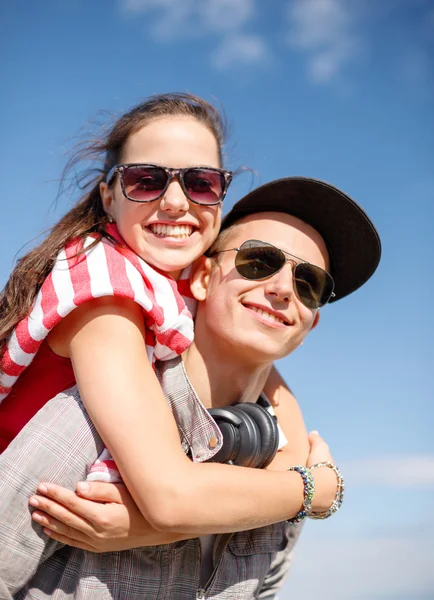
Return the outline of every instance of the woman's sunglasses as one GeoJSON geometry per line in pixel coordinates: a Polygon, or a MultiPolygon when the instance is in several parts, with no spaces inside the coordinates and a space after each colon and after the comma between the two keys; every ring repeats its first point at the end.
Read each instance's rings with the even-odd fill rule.
{"type": "Polygon", "coordinates": [[[120,173],[120,182],[122,191],[125,197],[131,201],[143,203],[155,201],[163,196],[173,178],[178,177],[182,190],[190,201],[196,204],[211,206],[219,204],[223,201],[232,178],[232,172],[227,170],[204,167],[172,168],[149,164],[135,164],[122,164],[116,165],[109,171],[106,181],[108,185],[112,183],[116,174],[120,173]]]}
{"type": "Polygon", "coordinates": [[[239,274],[244,278],[250,280],[261,280],[269,278],[280,271],[287,262],[293,263],[293,279],[295,292],[300,301],[307,307],[311,309],[317,309],[323,306],[333,297],[334,281],[331,275],[323,269],[306,262],[296,262],[301,259],[270,244],[257,240],[248,240],[238,248],[219,251],[214,254],[236,250],[235,266],[239,274]],[[292,257],[287,259],[286,255],[292,257]]]}

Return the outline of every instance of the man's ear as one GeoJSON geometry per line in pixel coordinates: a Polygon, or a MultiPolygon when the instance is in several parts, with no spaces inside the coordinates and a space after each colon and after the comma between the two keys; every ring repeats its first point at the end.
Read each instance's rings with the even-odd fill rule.
{"type": "Polygon", "coordinates": [[[190,276],[190,288],[195,300],[202,301],[206,299],[210,277],[212,270],[212,266],[213,259],[201,255],[192,265],[190,276]]]}
{"type": "Polygon", "coordinates": [[[315,311],[317,312],[316,313],[312,323],[310,331],[311,331],[318,325],[320,318],[320,313],[319,309],[315,311]]]}
{"type": "Polygon", "coordinates": [[[113,196],[112,189],[108,186],[106,182],[100,182],[99,189],[103,207],[106,213],[110,216],[113,203],[113,196]]]}

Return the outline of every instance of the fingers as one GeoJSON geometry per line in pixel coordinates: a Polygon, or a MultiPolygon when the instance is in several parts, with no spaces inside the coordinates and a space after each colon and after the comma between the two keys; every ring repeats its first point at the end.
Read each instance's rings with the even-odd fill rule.
{"type": "Polygon", "coordinates": [[[123,484],[115,484],[100,482],[79,482],[77,485],[77,494],[82,497],[92,501],[122,503],[122,492],[125,487],[123,484]]]}
{"type": "Polygon", "coordinates": [[[83,533],[78,530],[66,525],[52,517],[46,513],[38,511],[34,511],[32,514],[32,520],[36,522],[44,528],[44,532],[49,536],[53,533],[60,534],[75,542],[90,542],[89,538],[83,533]]]}
{"type": "Polygon", "coordinates": [[[317,431],[312,431],[309,433],[310,451],[307,464],[308,467],[321,462],[333,462],[333,459],[327,444],[317,431]]]}
{"type": "Polygon", "coordinates": [[[309,441],[311,444],[311,445],[316,443],[323,439],[322,438],[316,429],[314,429],[310,432],[309,433],[309,441]]]}
{"type": "Polygon", "coordinates": [[[75,492],[54,484],[40,484],[38,490],[45,494],[44,496],[38,495],[33,496],[29,501],[31,505],[49,514],[66,525],[80,530],[89,535],[95,534],[95,530],[104,525],[104,519],[102,513],[104,509],[104,505],[93,501],[78,497],[75,492]]]}
{"type": "Polygon", "coordinates": [[[44,533],[49,537],[61,543],[91,552],[97,552],[97,549],[85,542],[76,540],[69,537],[65,535],[45,529],[44,528],[44,533]]]}
{"type": "Polygon", "coordinates": [[[308,436],[311,447],[311,451],[315,445],[317,448],[319,445],[323,445],[328,447],[324,439],[322,438],[317,430],[312,430],[309,434],[308,436]]]}
{"type": "MultiPolygon", "coordinates": [[[[56,523],[59,531],[62,523],[62,532],[69,536],[77,539],[77,533],[73,534],[73,530],[78,530],[78,532],[89,533],[92,529],[88,522],[80,516],[75,514],[60,504],[46,497],[36,495],[29,498],[29,504],[33,507],[39,510],[32,512],[32,519],[41,524],[51,528],[51,524],[56,523]]],[[[79,534],[78,539],[80,538],[79,534]]]]}
{"type": "MultiPolygon", "coordinates": [[[[45,497],[50,498],[70,511],[75,514],[90,519],[92,518],[92,508],[95,508],[92,502],[90,502],[79,497],[72,491],[66,488],[50,483],[43,483],[38,486],[38,491],[45,497]]],[[[43,496],[38,496],[39,502],[43,496]]],[[[48,505],[53,507],[53,504],[48,505]]]]}

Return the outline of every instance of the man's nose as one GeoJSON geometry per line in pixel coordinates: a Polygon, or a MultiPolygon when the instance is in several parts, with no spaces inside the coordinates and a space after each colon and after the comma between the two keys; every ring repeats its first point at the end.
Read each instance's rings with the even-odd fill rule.
{"type": "Polygon", "coordinates": [[[295,294],[293,278],[293,271],[294,265],[288,260],[281,270],[265,281],[265,293],[275,297],[276,300],[289,302],[295,294]]]}
{"type": "Polygon", "coordinates": [[[160,207],[162,211],[173,213],[186,212],[189,210],[189,201],[182,188],[178,179],[175,176],[170,182],[166,191],[160,201],[160,207]]]}

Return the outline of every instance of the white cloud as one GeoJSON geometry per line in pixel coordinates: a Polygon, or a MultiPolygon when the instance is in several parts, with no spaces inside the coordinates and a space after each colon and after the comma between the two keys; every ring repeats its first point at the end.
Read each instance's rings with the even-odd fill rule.
{"type": "Polygon", "coordinates": [[[339,465],[345,477],[346,482],[351,486],[368,484],[370,485],[392,487],[397,488],[434,487],[434,456],[418,455],[403,455],[401,456],[381,456],[373,458],[348,461],[339,465]]]}
{"type": "Polygon", "coordinates": [[[192,4],[193,0],[182,0],[182,2],[178,2],[178,0],[121,0],[120,5],[126,12],[134,14],[142,13],[154,8],[170,10],[176,7],[177,4],[192,4]]]}
{"type": "Polygon", "coordinates": [[[223,35],[229,32],[239,32],[251,20],[255,13],[255,0],[124,0],[120,0],[121,6],[124,12],[132,16],[147,15],[151,16],[147,20],[146,27],[155,39],[162,41],[171,41],[201,37],[211,34],[223,35]]]}
{"type": "Polygon", "coordinates": [[[225,37],[220,45],[211,56],[211,61],[214,66],[221,70],[232,68],[236,66],[244,66],[255,65],[266,62],[269,58],[268,48],[263,38],[257,35],[239,33],[225,37]]]}
{"type": "Polygon", "coordinates": [[[197,13],[194,0],[121,0],[121,6],[124,11],[138,20],[143,15],[143,21],[147,30],[156,41],[165,42],[169,42],[187,37],[197,37],[200,33],[197,24],[197,13]]]}
{"type": "Polygon", "coordinates": [[[255,0],[203,0],[197,3],[199,14],[202,15],[204,23],[212,30],[222,31],[237,30],[241,29],[254,15],[255,11],[255,0]]]}
{"type": "Polygon", "coordinates": [[[251,66],[263,64],[270,54],[266,40],[258,34],[247,33],[246,28],[256,15],[256,0],[119,0],[122,11],[127,15],[136,19],[142,19],[148,32],[157,43],[169,43],[213,36],[216,40],[216,47],[210,57],[211,64],[220,71],[240,66],[251,66]]]}
{"type": "Polygon", "coordinates": [[[291,46],[307,54],[307,64],[309,77],[312,82],[319,84],[329,82],[342,72],[345,67],[357,58],[363,47],[362,41],[356,30],[357,12],[357,7],[353,0],[290,0],[287,6],[287,10],[290,26],[288,39],[291,46]]]}

